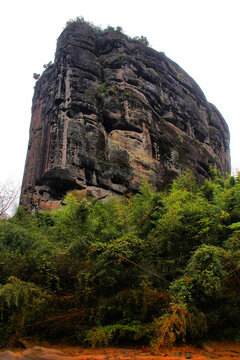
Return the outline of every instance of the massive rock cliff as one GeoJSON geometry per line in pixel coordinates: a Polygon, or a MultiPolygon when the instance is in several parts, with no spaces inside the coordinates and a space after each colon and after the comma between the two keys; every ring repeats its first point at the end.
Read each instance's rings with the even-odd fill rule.
{"type": "Polygon", "coordinates": [[[75,22],[65,28],[58,40],[56,54],[54,63],[46,69],[36,84],[33,100],[29,144],[22,187],[21,203],[30,209],[39,208],[52,208],[58,204],[66,193],[74,189],[86,189],[95,196],[103,197],[107,194],[120,194],[137,191],[142,178],[145,178],[158,188],[169,183],[174,176],[188,168],[196,174],[200,181],[209,176],[209,166],[213,164],[221,173],[230,172],[229,141],[229,131],[224,119],[215,107],[207,101],[202,91],[190,76],[164,54],[158,52],[138,41],[130,39],[119,31],[111,31],[100,32],[83,22],[75,22]]]}

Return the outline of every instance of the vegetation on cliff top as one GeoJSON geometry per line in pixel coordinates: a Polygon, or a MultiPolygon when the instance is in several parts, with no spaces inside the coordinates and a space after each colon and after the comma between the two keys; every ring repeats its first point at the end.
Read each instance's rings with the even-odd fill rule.
{"type": "Polygon", "coordinates": [[[239,288],[240,280],[240,182],[231,176],[225,180],[212,170],[212,181],[206,180],[203,186],[198,185],[190,172],[179,177],[168,192],[154,192],[150,185],[143,182],[139,194],[111,200],[104,203],[89,197],[83,192],[75,191],[66,196],[65,205],[61,210],[40,212],[33,216],[20,207],[14,217],[8,220],[0,220],[0,306],[1,310],[0,337],[2,344],[29,336],[54,342],[67,339],[77,344],[100,346],[130,344],[150,344],[156,351],[163,346],[169,346],[175,343],[189,341],[207,336],[239,338],[240,308],[239,288]]]}
{"type": "Polygon", "coordinates": [[[132,38],[123,33],[123,28],[120,26],[115,27],[108,25],[106,29],[105,27],[104,29],[99,26],[94,25],[93,23],[85,20],[84,17],[80,16],[81,17],[76,17],[75,19],[71,19],[68,21],[67,21],[65,29],[66,28],[67,28],[73,24],[78,23],[86,24],[90,26],[92,26],[91,27],[95,33],[95,34],[100,35],[109,31],[114,31],[118,32],[122,34],[129,39],[133,39],[131,40],[137,41],[147,46],[149,45],[149,43],[148,39],[144,36],[143,35],[134,37],[132,38]]]}

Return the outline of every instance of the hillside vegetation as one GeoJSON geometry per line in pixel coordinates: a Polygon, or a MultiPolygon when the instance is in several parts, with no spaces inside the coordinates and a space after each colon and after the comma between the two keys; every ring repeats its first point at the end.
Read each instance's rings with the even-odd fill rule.
{"type": "Polygon", "coordinates": [[[73,343],[95,346],[150,344],[156,352],[160,347],[207,337],[230,337],[237,340],[240,336],[240,299],[239,295],[240,275],[240,182],[231,176],[224,179],[212,169],[212,179],[199,186],[190,172],[179,177],[168,191],[154,192],[150,185],[143,181],[140,194],[126,196],[120,199],[114,198],[104,202],[89,197],[83,192],[76,191],[66,195],[64,208],[52,212],[44,211],[33,216],[20,207],[14,217],[8,220],[0,220],[0,306],[1,310],[0,327],[0,337],[2,345],[29,336],[54,342],[67,339],[73,343]]]}

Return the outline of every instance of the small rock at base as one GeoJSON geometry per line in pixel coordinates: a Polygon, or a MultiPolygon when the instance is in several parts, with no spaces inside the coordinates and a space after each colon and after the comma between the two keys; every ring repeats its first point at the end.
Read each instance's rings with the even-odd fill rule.
{"type": "Polygon", "coordinates": [[[7,351],[0,352],[0,360],[9,360],[16,359],[17,357],[13,352],[6,350],[7,351]]]}

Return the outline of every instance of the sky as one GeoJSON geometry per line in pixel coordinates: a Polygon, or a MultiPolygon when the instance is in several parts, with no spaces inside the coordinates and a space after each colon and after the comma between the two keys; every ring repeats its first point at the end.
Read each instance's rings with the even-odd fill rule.
{"type": "Polygon", "coordinates": [[[208,101],[215,105],[228,123],[231,136],[231,149],[232,169],[240,168],[240,158],[239,154],[240,142],[239,136],[240,128],[239,110],[240,82],[240,41],[239,0],[149,0],[145,1],[137,0],[63,0],[10,0],[1,2],[0,9],[0,150],[0,184],[11,180],[21,185],[28,143],[32,99],[35,81],[32,73],[42,73],[44,64],[54,60],[56,41],[68,20],[81,16],[86,20],[104,28],[108,26],[121,26],[126,34],[130,36],[147,36],[150,46],[159,51],[163,51],[171,59],[177,63],[196,81],[203,91],[208,101]]]}

